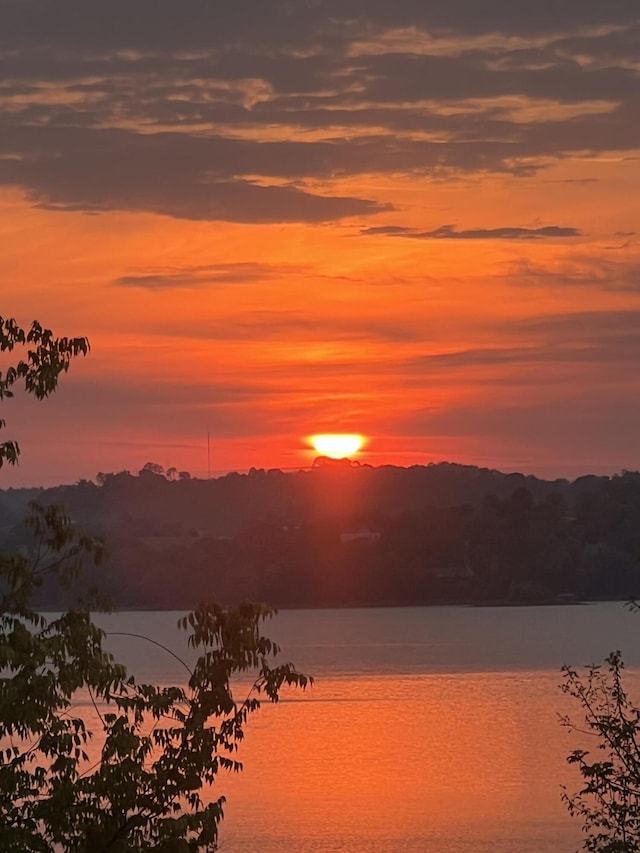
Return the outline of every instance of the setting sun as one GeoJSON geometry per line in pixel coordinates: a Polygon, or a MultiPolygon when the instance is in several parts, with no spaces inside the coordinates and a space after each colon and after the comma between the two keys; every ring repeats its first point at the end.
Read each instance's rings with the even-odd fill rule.
{"type": "Polygon", "coordinates": [[[322,434],[309,437],[311,442],[316,451],[322,455],[337,459],[348,457],[354,454],[362,447],[364,440],[363,435],[353,434],[322,434]]]}

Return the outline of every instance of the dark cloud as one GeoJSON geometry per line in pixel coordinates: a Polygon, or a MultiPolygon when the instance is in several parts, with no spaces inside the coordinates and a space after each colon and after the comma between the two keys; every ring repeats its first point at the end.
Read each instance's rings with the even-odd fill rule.
{"type": "Polygon", "coordinates": [[[427,143],[386,135],[303,142],[278,141],[268,142],[182,132],[139,133],[123,129],[68,126],[47,123],[43,125],[19,124],[0,116],[0,184],[22,186],[33,202],[48,209],[99,211],[117,210],[148,211],[181,218],[255,222],[303,221],[319,222],[354,216],[365,216],[392,209],[390,205],[368,199],[315,194],[304,189],[304,179],[346,176],[367,172],[430,171],[436,174],[447,168],[469,171],[492,168],[519,173],[518,152],[524,153],[516,143],[427,143]]]}
{"type": "MultiPolygon", "coordinates": [[[[221,194],[221,203],[240,204],[253,200],[264,187],[249,181],[249,176],[260,176],[267,189],[274,180],[293,182],[316,178],[327,179],[375,172],[396,173],[404,172],[442,174],[445,170],[531,172],[536,166],[519,162],[529,153],[516,142],[468,142],[432,143],[384,134],[337,138],[315,141],[260,141],[209,134],[161,131],[151,134],[122,129],[68,126],[53,123],[16,125],[14,116],[9,120],[0,118],[0,182],[17,184],[33,192],[35,198],[63,196],[62,202],[90,206],[120,207],[125,199],[132,209],[155,207],[166,213],[173,206],[179,216],[181,204],[195,208],[196,218],[210,218],[206,208],[221,194]]],[[[274,189],[285,189],[283,201],[304,203],[303,195],[310,196],[310,204],[327,207],[332,202],[299,189],[278,185],[274,189]]],[[[382,205],[359,199],[338,199],[349,211],[346,215],[373,213],[383,209],[382,205]]]]}
{"type": "Polygon", "coordinates": [[[454,178],[461,174],[491,171],[528,176],[571,154],[636,149],[640,138],[640,89],[636,61],[640,47],[637,0],[545,0],[527,5],[495,0],[451,0],[444,5],[416,0],[299,0],[237,0],[232,4],[169,0],[112,0],[108,5],[66,0],[0,0],[0,183],[22,187],[34,204],[57,210],[143,210],[182,218],[255,222],[321,222],[384,211],[383,200],[318,194],[303,182],[382,172],[454,178]]]}
{"type": "Polygon", "coordinates": [[[0,139],[0,152],[9,156],[0,160],[0,184],[14,184],[24,187],[31,201],[46,209],[95,211],[122,210],[152,212],[180,218],[262,223],[290,221],[322,222],[346,217],[367,215],[390,209],[390,205],[352,197],[320,196],[291,185],[262,184],[233,176],[238,172],[277,172],[276,163],[279,156],[286,162],[287,144],[273,144],[271,156],[256,143],[238,143],[220,138],[204,139],[176,133],[148,135],[120,131],[56,128],[15,128],[0,139]],[[17,149],[24,153],[20,158],[12,156],[17,149]]]}
{"type": "Polygon", "coordinates": [[[438,32],[455,30],[467,34],[499,33],[512,35],[555,34],[561,31],[629,24],[637,19],[637,3],[633,0],[564,0],[561,4],[551,0],[539,0],[534,4],[516,4],[503,0],[485,0],[481,5],[472,0],[450,0],[445,4],[427,4],[420,0],[318,0],[312,2],[285,0],[237,0],[233,3],[204,3],[195,0],[140,0],[133,4],[123,0],[113,0],[108,4],[90,4],[77,0],[1,0],[4,37],[18,49],[33,45],[57,45],[62,48],[165,50],[172,47],[183,51],[237,43],[263,44],[265,51],[272,44],[315,45],[324,33],[332,33],[335,40],[357,33],[415,26],[438,32]]]}
{"type": "Polygon", "coordinates": [[[571,227],[549,226],[535,228],[513,227],[505,227],[490,229],[472,229],[459,231],[452,225],[444,225],[431,231],[420,231],[415,229],[398,226],[383,226],[364,229],[359,232],[364,235],[382,235],[423,240],[446,239],[478,240],[485,239],[515,239],[568,238],[581,236],[581,230],[571,227]]]}
{"type": "Polygon", "coordinates": [[[404,226],[377,226],[363,229],[359,232],[364,235],[396,236],[412,236],[415,230],[404,226]]]}
{"type": "MultiPolygon", "coordinates": [[[[394,54],[367,57],[358,70],[364,85],[364,91],[358,99],[381,104],[402,102],[410,103],[428,100],[455,100],[492,98],[512,96],[554,100],[563,103],[586,101],[609,100],[615,102],[638,93],[638,80],[635,70],[622,67],[586,69],[575,61],[555,59],[551,62],[547,59],[544,67],[528,69],[509,67],[495,68],[496,52],[470,52],[466,56],[419,56],[394,54]]],[[[503,62],[510,54],[499,54],[503,62]]]]}

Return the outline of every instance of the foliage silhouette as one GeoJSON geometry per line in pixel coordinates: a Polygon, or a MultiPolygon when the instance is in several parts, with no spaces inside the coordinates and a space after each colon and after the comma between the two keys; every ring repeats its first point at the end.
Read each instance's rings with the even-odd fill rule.
{"type": "MultiPolygon", "coordinates": [[[[81,354],[86,355],[89,350],[89,343],[86,337],[64,338],[55,338],[52,332],[34,321],[28,330],[23,329],[12,319],[6,319],[0,316],[0,352],[11,352],[17,347],[22,347],[25,356],[9,367],[4,372],[0,372],[0,401],[14,397],[13,387],[21,380],[26,391],[39,399],[45,398],[56,389],[60,374],[67,371],[72,358],[81,354]]],[[[15,440],[0,442],[0,469],[4,463],[16,464],[20,453],[19,446],[15,440]]],[[[5,427],[5,421],[0,418],[0,430],[5,427]]]]}
{"type": "Polygon", "coordinates": [[[585,835],[583,849],[592,853],[635,853],[640,850],[640,710],[633,703],[623,686],[623,662],[619,651],[614,651],[606,659],[607,669],[591,665],[583,676],[569,666],[563,667],[564,680],[562,686],[563,692],[579,702],[584,716],[584,728],[565,716],[561,721],[566,727],[595,738],[596,752],[577,748],[568,757],[569,763],[576,765],[580,773],[583,786],[577,793],[570,794],[564,789],[563,798],[571,815],[581,818],[585,835]]]}
{"type": "MultiPolygon", "coordinates": [[[[92,620],[91,613],[109,608],[94,589],[83,591],[80,581],[84,563],[104,566],[105,542],[78,529],[60,507],[31,504],[26,522],[34,541],[29,552],[0,552],[0,849],[6,851],[50,851],[57,849],[87,853],[154,850],[166,853],[215,849],[225,799],[211,789],[220,770],[237,771],[242,767],[236,756],[248,717],[260,707],[261,697],[276,703],[283,685],[305,688],[312,681],[288,663],[271,665],[280,649],[262,633],[261,624],[273,614],[269,607],[250,603],[228,610],[213,602],[204,602],[179,622],[197,656],[186,685],[164,686],[138,683],[104,648],[105,633],[92,620]],[[52,578],[74,595],[73,605],[59,617],[46,617],[33,608],[34,593],[52,578]],[[93,732],[74,706],[79,700],[92,705],[99,723],[93,732]],[[242,702],[234,697],[237,676],[250,682],[242,702]]],[[[0,378],[0,399],[11,397],[14,382],[23,378],[26,392],[42,398],[52,392],[73,357],[88,351],[86,338],[58,339],[35,323],[26,334],[13,320],[0,320],[2,349],[34,343],[35,349],[0,378]]],[[[15,465],[19,451],[15,441],[2,444],[2,459],[15,465]]]]}

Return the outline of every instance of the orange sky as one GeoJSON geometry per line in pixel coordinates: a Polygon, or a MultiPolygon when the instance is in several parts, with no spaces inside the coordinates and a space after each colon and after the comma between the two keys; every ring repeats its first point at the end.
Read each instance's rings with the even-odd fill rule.
{"type": "Polygon", "coordinates": [[[369,436],[361,461],[406,464],[445,460],[560,477],[638,467],[640,452],[640,25],[636,2],[589,0],[525,4],[364,0],[201,4],[162,0],[100,4],[26,0],[4,4],[0,46],[4,71],[0,85],[0,314],[26,324],[35,318],[59,334],[88,335],[93,351],[64,377],[59,393],[45,404],[17,399],[3,403],[4,437],[20,440],[23,456],[18,470],[2,469],[1,487],[75,481],[102,471],[137,470],[148,460],[206,475],[208,431],[213,471],[309,465],[313,456],[304,439],[313,432],[357,432],[369,436]]]}

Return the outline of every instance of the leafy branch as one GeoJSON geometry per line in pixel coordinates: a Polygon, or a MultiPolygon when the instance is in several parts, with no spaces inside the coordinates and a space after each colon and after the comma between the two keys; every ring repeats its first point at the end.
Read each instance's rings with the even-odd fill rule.
{"type": "MultiPolygon", "coordinates": [[[[189,674],[188,683],[168,686],[139,683],[104,647],[107,634],[93,623],[91,612],[109,610],[110,603],[93,590],[83,592],[77,587],[87,561],[107,572],[105,541],[76,527],[61,507],[31,504],[26,522],[33,543],[28,551],[0,553],[0,850],[43,853],[58,849],[86,853],[156,850],[162,853],[215,850],[225,799],[214,790],[220,770],[238,772],[242,767],[236,756],[246,723],[264,699],[275,703],[284,687],[305,688],[313,682],[290,663],[278,663],[278,646],[262,634],[262,625],[274,612],[265,605],[244,604],[233,610],[207,601],[179,622],[198,658],[192,668],[183,662],[189,674]],[[45,581],[63,586],[75,599],[73,606],[57,617],[46,617],[35,609],[34,595],[45,581]],[[77,708],[83,701],[91,703],[101,731],[93,732],[77,708]],[[232,690],[236,680],[247,675],[253,680],[249,694],[238,703],[232,690]]],[[[0,353],[22,346],[23,357],[0,374],[0,401],[12,398],[16,384],[22,382],[26,392],[41,400],[55,390],[60,374],[68,369],[71,359],[90,350],[86,338],[58,338],[35,322],[28,331],[0,316],[0,353]]],[[[16,441],[0,443],[0,463],[16,464],[20,452],[16,441]]]]}
{"type": "Polygon", "coordinates": [[[640,710],[634,705],[623,686],[622,679],[624,666],[620,651],[610,653],[606,660],[607,670],[597,666],[588,667],[584,676],[568,666],[563,667],[563,692],[579,702],[584,715],[584,728],[578,726],[568,717],[561,717],[561,723],[569,729],[594,736],[596,740],[596,752],[577,748],[568,756],[568,763],[576,765],[582,778],[583,786],[577,793],[570,794],[564,788],[563,799],[571,815],[581,818],[585,834],[584,849],[593,853],[634,853],[640,849],[640,710]]]}
{"type": "MultiPolygon", "coordinates": [[[[56,389],[60,375],[68,370],[72,359],[80,355],[87,355],[90,349],[89,340],[85,337],[54,337],[51,330],[43,328],[38,322],[34,321],[28,330],[23,329],[12,319],[7,319],[0,316],[0,352],[12,352],[16,348],[26,351],[17,362],[8,366],[4,371],[0,370],[0,401],[12,398],[14,394],[14,386],[21,381],[25,391],[39,399],[47,397],[56,389]]],[[[0,469],[6,463],[14,465],[18,463],[20,448],[15,440],[0,442],[0,469]]],[[[4,429],[6,425],[4,420],[0,418],[0,430],[4,429]]]]}

